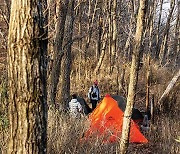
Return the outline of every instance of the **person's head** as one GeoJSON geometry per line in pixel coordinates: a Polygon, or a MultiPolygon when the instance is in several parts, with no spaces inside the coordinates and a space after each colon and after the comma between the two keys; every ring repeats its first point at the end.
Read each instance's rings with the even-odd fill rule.
{"type": "Polygon", "coordinates": [[[94,82],[94,85],[98,86],[96,85],[98,85],[98,81],[96,79],[94,82]]]}
{"type": "Polygon", "coordinates": [[[77,99],[77,95],[75,94],[73,94],[72,97],[72,99],[77,99]]]}

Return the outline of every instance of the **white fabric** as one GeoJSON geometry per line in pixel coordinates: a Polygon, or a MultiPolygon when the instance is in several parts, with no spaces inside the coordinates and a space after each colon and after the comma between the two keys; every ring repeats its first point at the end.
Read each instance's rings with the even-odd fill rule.
{"type": "Polygon", "coordinates": [[[78,99],[72,99],[69,103],[70,114],[74,117],[76,117],[80,116],[80,112],[82,111],[82,107],[81,104],[76,100],[78,99]]]}
{"type": "Polygon", "coordinates": [[[100,97],[100,91],[97,89],[99,88],[94,85],[90,87],[88,94],[88,98],[93,100],[97,100],[98,101],[100,97]],[[96,97],[89,97],[93,94],[91,93],[96,93],[96,97]],[[92,90],[92,88],[93,88],[93,89],[92,90]]]}

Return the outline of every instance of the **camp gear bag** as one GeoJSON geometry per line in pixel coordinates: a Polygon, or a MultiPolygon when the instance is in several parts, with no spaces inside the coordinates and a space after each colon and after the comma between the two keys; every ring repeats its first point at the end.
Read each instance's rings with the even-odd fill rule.
{"type": "MultiPolygon", "coordinates": [[[[97,97],[97,93],[95,92],[93,92],[94,87],[92,85],[91,90],[91,96],[92,98],[96,98],[97,97]]],[[[97,86],[97,90],[100,90],[98,88],[97,86]]]]}
{"type": "Polygon", "coordinates": [[[93,98],[97,97],[97,96],[96,92],[93,92],[92,95],[93,98]]]}

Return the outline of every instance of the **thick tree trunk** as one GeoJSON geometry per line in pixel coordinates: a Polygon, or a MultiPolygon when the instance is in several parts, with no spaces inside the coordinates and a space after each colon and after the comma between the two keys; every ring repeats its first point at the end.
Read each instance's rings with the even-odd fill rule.
{"type": "Polygon", "coordinates": [[[52,71],[50,77],[50,82],[49,97],[49,103],[54,105],[55,104],[55,100],[57,91],[57,86],[58,86],[61,69],[61,64],[62,58],[64,54],[64,52],[62,48],[64,36],[64,32],[66,16],[67,13],[69,0],[59,0],[57,4],[56,16],[57,16],[56,24],[55,28],[56,30],[54,42],[54,51],[53,58],[52,71]]]}
{"type": "Polygon", "coordinates": [[[7,153],[29,154],[32,153],[46,153],[47,149],[47,132],[46,134],[47,126],[47,91],[46,87],[47,73],[46,69],[47,67],[46,57],[47,51],[47,28],[45,31],[44,27],[47,22],[47,15],[43,16],[43,7],[45,10],[47,5],[46,1],[36,0],[17,0],[12,2],[8,41],[8,71],[9,93],[9,120],[10,124],[9,141],[7,153]]]}
{"type": "Polygon", "coordinates": [[[124,114],[123,123],[122,134],[120,144],[120,152],[123,154],[127,152],[128,145],[129,141],[129,137],[131,120],[132,110],[134,104],[136,87],[138,78],[138,74],[139,58],[142,44],[142,40],[144,27],[145,13],[147,6],[147,0],[140,0],[140,4],[137,18],[136,31],[134,43],[135,43],[134,46],[132,57],[131,69],[130,74],[130,81],[128,91],[127,103],[126,108],[124,114]]]}
{"type": "Polygon", "coordinates": [[[69,7],[68,14],[66,18],[66,24],[65,33],[64,42],[66,43],[64,47],[64,57],[62,66],[61,81],[61,86],[60,101],[64,108],[66,108],[69,100],[70,98],[70,82],[71,64],[71,47],[73,42],[72,41],[73,32],[74,14],[74,0],[72,0],[70,4],[69,2],[69,7]]]}

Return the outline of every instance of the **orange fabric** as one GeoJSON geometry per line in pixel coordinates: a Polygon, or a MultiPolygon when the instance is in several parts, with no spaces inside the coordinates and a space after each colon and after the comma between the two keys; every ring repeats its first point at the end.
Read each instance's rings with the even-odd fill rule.
{"type": "MultiPolygon", "coordinates": [[[[106,95],[102,101],[91,114],[89,118],[91,122],[90,128],[89,129],[85,134],[86,137],[88,137],[94,134],[105,137],[104,138],[104,141],[115,142],[121,136],[123,120],[123,114],[124,114],[118,106],[118,104],[110,95],[106,95]]],[[[143,135],[140,131],[138,126],[132,119],[131,121],[130,138],[130,142],[141,143],[147,143],[148,141],[143,135]]]]}

